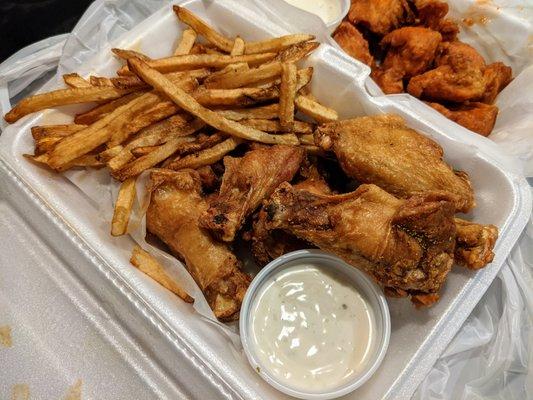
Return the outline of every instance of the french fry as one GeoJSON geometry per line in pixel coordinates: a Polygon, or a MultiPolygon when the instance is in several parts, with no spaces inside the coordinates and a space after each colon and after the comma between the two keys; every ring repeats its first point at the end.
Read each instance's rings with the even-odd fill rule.
{"type": "Polygon", "coordinates": [[[107,164],[111,171],[116,171],[124,167],[124,165],[131,161],[133,158],[132,150],[139,147],[153,146],[161,144],[170,138],[175,138],[190,135],[202,128],[205,124],[201,120],[197,119],[189,123],[185,123],[181,125],[176,125],[173,129],[171,136],[168,131],[160,130],[153,132],[147,135],[145,134],[133,140],[129,143],[117,154],[113,158],[109,160],[107,164]]]}
{"type": "Polygon", "coordinates": [[[314,137],[312,134],[301,134],[303,135],[298,135],[298,138],[300,142],[300,144],[305,145],[311,146],[315,146],[314,137]]]}
{"type": "Polygon", "coordinates": [[[182,34],[181,39],[176,48],[173,55],[180,55],[189,54],[195,42],[197,37],[197,33],[192,29],[185,29],[182,34]]]}
{"type": "MultiPolygon", "coordinates": [[[[222,68],[228,65],[238,63],[247,63],[251,66],[256,66],[271,60],[275,57],[276,53],[264,53],[258,54],[235,56],[211,54],[192,54],[177,56],[173,56],[154,60],[146,63],[151,67],[162,73],[166,73],[187,70],[202,68],[222,68]]],[[[120,70],[120,75],[130,75],[133,73],[126,67],[120,70]]]]}
{"type": "MultiPolygon", "coordinates": [[[[184,136],[190,133],[184,133],[184,127],[194,118],[186,113],[180,113],[158,122],[148,126],[140,130],[137,137],[150,136],[148,135],[156,134],[161,135],[161,137],[173,135],[176,136],[184,136]]],[[[204,123],[200,121],[202,124],[204,123]]],[[[200,129],[201,127],[197,128],[200,129]]]]}
{"type": "Polygon", "coordinates": [[[205,135],[198,135],[198,137],[195,141],[188,143],[184,144],[178,149],[177,154],[174,158],[170,158],[166,160],[162,165],[163,168],[169,168],[173,163],[178,161],[185,155],[202,151],[202,150],[210,148],[218,144],[227,139],[226,135],[219,133],[215,133],[209,136],[205,135]]]}
{"type": "Polygon", "coordinates": [[[227,110],[222,110],[216,111],[220,114],[226,118],[231,120],[238,121],[249,119],[274,119],[278,118],[278,112],[279,104],[271,104],[269,105],[252,108],[231,109],[227,110]]]}
{"type": "Polygon", "coordinates": [[[130,58],[138,58],[144,61],[149,61],[152,59],[151,58],[139,52],[132,50],[123,49],[117,48],[113,48],[111,51],[118,57],[124,60],[128,60],[130,58]]]}
{"type": "Polygon", "coordinates": [[[241,139],[232,137],[212,147],[196,153],[188,155],[173,162],[172,164],[168,165],[168,168],[175,170],[190,168],[194,169],[202,167],[206,165],[210,165],[220,160],[228,153],[236,148],[242,141],[241,139]]]}
{"type": "MultiPolygon", "coordinates": [[[[248,126],[267,132],[283,132],[284,130],[280,122],[275,120],[257,119],[244,119],[239,122],[242,124],[248,126]]],[[[313,134],[313,125],[309,123],[301,121],[293,121],[293,132],[297,134],[313,134]]]]}
{"type": "Polygon", "coordinates": [[[135,178],[128,178],[121,184],[115,204],[111,227],[111,236],[120,236],[126,233],[134,200],[136,194],[136,190],[135,186],[136,180],[135,178]]]}
{"type": "Polygon", "coordinates": [[[292,130],[294,123],[294,103],[296,94],[297,78],[297,66],[293,63],[284,63],[280,65],[282,70],[281,79],[279,107],[279,118],[280,124],[283,130],[290,131],[292,130]]]}
{"type": "Polygon", "coordinates": [[[113,83],[110,78],[104,77],[94,76],[90,76],[90,84],[93,86],[104,87],[108,86],[109,87],[114,87],[113,83]]]}
{"type": "Polygon", "coordinates": [[[215,79],[217,77],[224,75],[228,73],[232,73],[243,72],[249,70],[249,67],[247,63],[237,63],[235,64],[231,64],[218,71],[212,73],[208,76],[204,82],[215,79]]]}
{"type": "MultiPolygon", "coordinates": [[[[120,77],[116,77],[110,78],[114,86],[121,89],[142,89],[149,88],[149,86],[139,78],[136,76],[124,76],[120,77]]],[[[186,71],[175,72],[166,74],[167,78],[174,82],[178,82],[182,80],[190,78],[199,79],[203,79],[211,74],[210,70],[206,68],[199,69],[186,71]]]]}
{"type": "Polygon", "coordinates": [[[159,147],[154,145],[155,146],[145,146],[136,148],[131,150],[132,155],[136,158],[144,156],[157,149],[159,147]]]}
{"type": "Polygon", "coordinates": [[[75,115],[74,122],[77,124],[85,125],[89,125],[95,122],[106,115],[113,111],[117,108],[123,105],[128,103],[143,94],[143,92],[133,92],[111,101],[97,106],[86,112],[79,114],[75,115]]]}
{"type": "Polygon", "coordinates": [[[229,72],[221,75],[208,77],[203,84],[208,88],[224,88],[226,89],[237,88],[260,82],[267,82],[275,79],[280,76],[282,67],[280,62],[275,62],[273,63],[265,64],[257,68],[251,69],[245,71],[229,72]]]}
{"type": "Polygon", "coordinates": [[[50,155],[48,162],[51,168],[56,169],[63,167],[73,160],[88,153],[109,140],[112,134],[124,124],[128,122],[135,113],[147,105],[145,95],[151,95],[151,93],[147,93],[117,108],[109,114],[86,128],[66,137],[56,145],[50,155]]]}
{"type": "Polygon", "coordinates": [[[98,154],[98,158],[101,162],[106,163],[111,159],[117,155],[123,150],[123,146],[119,145],[112,147],[105,150],[98,154]]]}
{"type": "Polygon", "coordinates": [[[208,41],[222,50],[227,53],[231,52],[233,45],[233,40],[226,38],[190,11],[174,4],[173,9],[179,19],[184,23],[190,26],[195,31],[202,36],[208,41]]]}
{"type": "Polygon", "coordinates": [[[338,115],[336,111],[317,102],[305,96],[300,95],[295,99],[295,104],[298,110],[304,114],[313,118],[318,122],[327,122],[334,121],[338,119],[338,115]]]}
{"type": "Polygon", "coordinates": [[[230,53],[231,56],[243,55],[244,53],[245,47],[245,43],[243,39],[239,37],[236,37],[234,41],[233,46],[230,53]]]}
{"type": "Polygon", "coordinates": [[[295,63],[306,57],[309,54],[319,47],[320,43],[316,42],[303,42],[290,46],[278,53],[274,60],[282,62],[291,62],[295,63]]]}
{"type": "Polygon", "coordinates": [[[272,144],[298,144],[297,139],[295,135],[270,135],[264,132],[248,127],[242,125],[234,121],[228,120],[200,104],[191,96],[169,80],[163,75],[139,59],[129,59],[129,66],[144,80],[156,89],[166,94],[169,98],[186,111],[201,119],[209,125],[221,131],[240,138],[272,144]]]}
{"type": "Polygon", "coordinates": [[[250,88],[228,89],[206,89],[202,87],[193,93],[193,97],[203,106],[243,106],[252,105],[261,102],[277,99],[279,96],[279,89],[274,86],[266,88],[250,88]]]}
{"type": "MultiPolygon", "coordinates": [[[[97,157],[96,155],[89,154],[80,157],[66,164],[56,171],[62,172],[74,167],[92,167],[96,168],[101,167],[104,165],[97,157]]],[[[23,156],[31,161],[44,166],[50,167],[48,160],[49,160],[49,153],[44,153],[40,155],[35,155],[23,154],[23,156]]]]}
{"type": "Polygon", "coordinates": [[[44,137],[36,141],[35,146],[35,150],[34,148],[35,155],[39,155],[51,151],[54,147],[61,139],[61,137],[55,137],[51,136],[49,137],[44,137]]]}
{"type": "Polygon", "coordinates": [[[5,120],[10,123],[16,122],[19,119],[31,113],[45,109],[63,105],[84,103],[89,102],[111,100],[118,98],[128,93],[128,90],[117,89],[113,87],[84,87],[82,88],[75,88],[61,89],[45,93],[37,94],[26,98],[21,101],[4,116],[5,120]]]}
{"type": "Polygon", "coordinates": [[[156,259],[149,253],[137,245],[135,245],[129,262],[142,272],[179,297],[186,302],[191,303],[193,302],[193,298],[188,295],[166,272],[156,259]]]}
{"type": "Polygon", "coordinates": [[[121,169],[113,173],[112,173],[115,178],[121,181],[123,181],[131,177],[135,177],[144,171],[156,165],[176,152],[182,144],[192,141],[195,138],[189,137],[176,137],[178,138],[173,138],[148,154],[137,159],[126,165],[121,169]]]}
{"type": "Polygon", "coordinates": [[[251,54],[271,52],[278,52],[290,46],[316,39],[313,35],[303,34],[292,34],[284,36],[265,40],[261,41],[251,42],[247,42],[245,46],[245,54],[251,54]]]}
{"type": "Polygon", "coordinates": [[[66,85],[72,88],[76,88],[91,87],[91,83],[86,80],[78,74],[76,73],[72,73],[68,74],[63,74],[63,79],[66,85]]]}
{"type": "Polygon", "coordinates": [[[32,137],[37,140],[47,137],[63,137],[68,136],[78,131],[87,127],[87,125],[71,124],[66,124],[64,125],[51,125],[35,126],[31,127],[32,137]]]}

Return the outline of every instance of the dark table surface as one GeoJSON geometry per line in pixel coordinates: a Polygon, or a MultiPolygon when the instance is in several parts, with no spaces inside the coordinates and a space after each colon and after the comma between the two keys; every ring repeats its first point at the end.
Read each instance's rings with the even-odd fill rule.
{"type": "Polygon", "coordinates": [[[0,0],[0,37],[2,41],[0,48],[0,63],[18,50],[30,44],[50,36],[70,32],[86,9],[93,0],[0,0]]]}

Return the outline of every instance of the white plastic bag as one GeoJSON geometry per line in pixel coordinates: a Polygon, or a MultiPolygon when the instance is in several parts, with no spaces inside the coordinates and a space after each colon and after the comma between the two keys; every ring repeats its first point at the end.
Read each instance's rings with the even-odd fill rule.
{"type": "MultiPolygon", "coordinates": [[[[533,311],[533,221],[527,229],[493,284],[418,390],[414,399],[519,399],[530,398],[525,385],[533,380],[528,365],[532,335],[530,330],[533,311]]],[[[59,63],[58,73],[80,69],[85,61],[97,54],[109,42],[141,21],[159,8],[168,4],[168,0],[106,0],[97,0],[87,11],[66,40],[59,63]]],[[[531,70],[526,70],[501,94],[498,104],[502,109],[495,133],[491,137],[510,152],[523,161],[524,171],[533,176],[532,158],[533,140],[531,136],[531,90],[526,89],[532,85],[531,70]]],[[[39,75],[56,67],[59,43],[55,41],[54,47],[22,57],[28,65],[42,65],[46,67],[40,71],[19,67],[16,74],[5,71],[14,71],[14,65],[8,61],[0,65],[0,82],[15,89],[10,97],[39,75]]],[[[318,39],[329,40],[321,31],[322,27],[320,22],[297,17],[306,15],[294,9],[290,21],[283,24],[291,30],[316,30],[318,39]]],[[[287,15],[276,17],[276,2],[282,1],[262,2],[258,0],[245,0],[268,18],[278,18],[277,22],[287,19],[287,15]]],[[[6,91],[0,92],[3,113],[10,106],[6,91]]],[[[526,58],[516,58],[516,68],[524,68],[530,61],[522,62],[526,58]]],[[[530,32],[530,27],[524,22],[524,30],[518,32],[530,32]]],[[[463,4],[465,1],[455,0],[453,4],[463,4]]],[[[519,47],[518,41],[510,49],[519,47]]],[[[498,30],[492,34],[498,38],[498,30]]]]}

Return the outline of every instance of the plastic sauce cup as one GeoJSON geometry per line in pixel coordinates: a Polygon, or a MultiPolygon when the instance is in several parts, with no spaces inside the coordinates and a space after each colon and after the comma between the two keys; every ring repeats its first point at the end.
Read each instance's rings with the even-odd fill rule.
{"type": "Polygon", "coordinates": [[[242,344],[246,355],[251,365],[265,381],[280,391],[292,396],[303,399],[323,400],[336,398],[348,394],[365,383],[377,369],[383,359],[388,347],[391,329],[389,309],[383,292],[366,274],[335,256],[321,251],[314,250],[300,250],[286,254],[274,260],[264,267],[251,283],[244,298],[241,309],[239,326],[242,344]],[[372,352],[362,370],[352,375],[336,387],[321,391],[304,391],[300,388],[291,387],[271,373],[268,365],[264,365],[258,355],[253,338],[252,311],[263,286],[269,283],[271,277],[287,267],[298,263],[314,265],[337,273],[345,278],[344,283],[353,285],[365,299],[374,316],[374,343],[372,352]]]}

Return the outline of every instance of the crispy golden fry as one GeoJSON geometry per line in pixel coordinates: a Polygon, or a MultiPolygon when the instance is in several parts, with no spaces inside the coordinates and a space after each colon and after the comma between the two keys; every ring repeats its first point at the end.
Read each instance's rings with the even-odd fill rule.
{"type": "Polygon", "coordinates": [[[315,146],[314,137],[312,134],[302,134],[297,136],[301,144],[309,146],[315,146]]]}
{"type": "Polygon", "coordinates": [[[106,115],[113,111],[117,108],[123,105],[128,103],[143,94],[143,92],[134,92],[125,95],[119,98],[103,104],[99,105],[88,111],[75,116],[74,121],[76,124],[89,125],[95,122],[106,115]]]}
{"type": "MultiPolygon", "coordinates": [[[[258,54],[236,56],[212,54],[192,54],[163,58],[151,61],[146,64],[162,73],[166,73],[201,68],[222,68],[228,65],[238,63],[247,63],[251,66],[256,66],[271,60],[275,57],[276,53],[264,53],[258,54]]],[[[131,75],[132,73],[126,66],[120,70],[120,75],[131,75]]]]}
{"type": "Polygon", "coordinates": [[[226,38],[190,11],[174,4],[173,9],[179,19],[184,23],[190,26],[195,31],[202,36],[208,41],[220,49],[227,53],[231,52],[233,45],[233,40],[226,38]]]}
{"type": "Polygon", "coordinates": [[[78,74],[76,73],[69,73],[71,74],[67,74],[63,75],[63,79],[66,85],[73,88],[77,88],[90,87],[92,86],[90,82],[89,82],[78,74]]]}
{"type": "Polygon", "coordinates": [[[32,137],[37,140],[47,137],[63,137],[68,136],[78,131],[87,127],[86,125],[72,124],[66,124],[64,125],[51,125],[35,126],[31,127],[32,137]]]}
{"type": "Polygon", "coordinates": [[[182,36],[174,52],[174,55],[180,55],[189,54],[195,42],[197,37],[197,33],[192,29],[185,29],[182,34],[182,36]]]}
{"type": "Polygon", "coordinates": [[[131,264],[138,268],[142,272],[179,297],[186,302],[191,303],[193,302],[193,298],[186,293],[166,272],[157,260],[149,253],[137,245],[135,245],[130,259],[131,264]]]}
{"type": "MultiPolygon", "coordinates": [[[[72,161],[57,169],[57,171],[62,172],[75,167],[92,167],[96,168],[101,167],[104,165],[97,157],[96,155],[89,154],[80,157],[72,161]]],[[[23,154],[23,156],[31,161],[44,166],[50,167],[49,162],[49,153],[44,153],[40,155],[35,155],[23,154]]]]}
{"type": "Polygon", "coordinates": [[[203,84],[208,88],[222,88],[226,89],[237,88],[261,82],[268,82],[273,80],[280,76],[281,72],[281,63],[277,62],[265,64],[257,68],[250,69],[245,71],[229,72],[221,75],[208,77],[203,84]]]}
{"type": "Polygon", "coordinates": [[[180,125],[175,124],[171,133],[165,130],[161,130],[153,131],[148,134],[144,134],[128,143],[119,153],[109,160],[107,164],[111,171],[116,171],[124,167],[124,165],[131,161],[133,158],[132,150],[139,147],[154,146],[159,145],[170,139],[190,135],[202,128],[205,125],[203,121],[197,119],[189,123],[184,123],[180,125]]]}
{"type": "Polygon", "coordinates": [[[230,135],[254,141],[273,144],[298,144],[297,138],[293,135],[270,135],[264,132],[244,126],[234,121],[228,120],[198,103],[195,99],[169,80],[163,75],[139,59],[131,59],[129,62],[134,71],[144,80],[156,89],[163,92],[180,107],[201,119],[209,125],[230,135]]]}
{"type": "Polygon", "coordinates": [[[149,61],[152,59],[151,58],[139,52],[132,50],[113,48],[111,51],[117,56],[122,59],[124,60],[128,60],[130,58],[138,58],[144,61],[149,61]]]}
{"type": "Polygon", "coordinates": [[[227,135],[218,132],[211,135],[206,135],[200,134],[195,141],[184,144],[181,146],[173,157],[167,159],[162,165],[163,168],[173,169],[170,167],[176,162],[177,162],[185,156],[192,153],[197,153],[201,151],[212,147],[217,145],[226,139],[227,139],[227,135]]]}
{"type": "MultiPolygon", "coordinates": [[[[282,127],[281,122],[276,120],[258,119],[244,119],[239,121],[242,124],[248,126],[267,132],[283,132],[284,128],[282,127]]],[[[297,134],[312,134],[314,129],[313,124],[301,121],[293,121],[293,127],[292,131],[297,134]]]]}
{"type": "Polygon", "coordinates": [[[338,119],[338,115],[336,111],[321,104],[305,96],[300,95],[295,99],[295,104],[298,110],[304,114],[313,118],[318,122],[329,122],[334,121],[338,119]]]}
{"type": "Polygon", "coordinates": [[[279,106],[279,118],[280,124],[283,130],[290,131],[292,130],[294,123],[294,103],[296,94],[297,78],[297,66],[293,63],[282,63],[282,68],[279,106]]]}
{"type": "Polygon", "coordinates": [[[244,72],[250,69],[247,63],[237,63],[235,64],[231,64],[218,71],[211,73],[204,81],[204,83],[224,75],[228,73],[233,73],[244,72]]]}
{"type": "Polygon", "coordinates": [[[150,153],[158,148],[160,146],[153,145],[155,146],[145,146],[136,148],[131,150],[132,155],[137,158],[144,156],[150,153]]]}
{"type": "Polygon", "coordinates": [[[66,137],[58,143],[50,154],[48,162],[51,168],[56,169],[63,167],[73,160],[88,153],[109,140],[114,132],[130,120],[132,116],[146,105],[146,100],[143,95],[126,104],[119,107],[109,114],[86,128],[66,137]]]}
{"type": "MultiPolygon", "coordinates": [[[[279,87],[274,81],[264,87],[253,88],[223,89],[211,89],[199,88],[192,96],[201,104],[205,106],[245,106],[276,99],[279,97],[279,87]]],[[[314,70],[310,67],[298,71],[297,91],[299,90],[310,82],[314,70]]]]}
{"type": "Polygon", "coordinates": [[[110,78],[104,77],[94,76],[90,76],[90,83],[92,86],[103,87],[114,87],[113,83],[110,78]]]}
{"type": "Polygon", "coordinates": [[[179,136],[187,135],[182,133],[184,127],[193,120],[193,117],[186,113],[179,113],[168,118],[148,126],[144,128],[138,133],[137,137],[148,136],[157,133],[163,137],[172,135],[179,136]]]}
{"type": "Polygon", "coordinates": [[[84,103],[89,102],[111,100],[118,98],[130,92],[126,90],[117,89],[113,87],[85,87],[83,88],[75,88],[61,89],[45,93],[37,94],[26,98],[22,100],[11,110],[4,117],[7,122],[12,123],[29,114],[35,112],[45,109],[63,105],[84,103]]]}
{"type": "Polygon", "coordinates": [[[244,53],[245,47],[245,43],[243,39],[239,37],[236,37],[234,41],[232,49],[230,53],[231,56],[243,55],[244,53]]]}
{"type": "Polygon", "coordinates": [[[112,220],[111,231],[111,236],[120,236],[126,234],[133,203],[136,195],[135,178],[129,178],[122,183],[119,190],[118,196],[115,203],[114,212],[112,220]]]}
{"type": "Polygon", "coordinates": [[[117,155],[123,150],[123,146],[119,145],[115,146],[105,150],[98,154],[98,158],[101,162],[106,163],[111,159],[117,155]]]}
{"type": "Polygon", "coordinates": [[[131,177],[137,176],[145,170],[151,168],[172,155],[177,151],[182,144],[193,141],[195,139],[191,137],[177,137],[171,139],[148,154],[137,159],[126,165],[121,169],[113,173],[113,176],[118,180],[123,181],[131,177]]]}
{"type": "Polygon", "coordinates": [[[176,170],[187,168],[196,169],[206,165],[210,165],[220,160],[228,153],[236,148],[242,141],[242,139],[231,137],[221,143],[202,151],[184,157],[175,161],[167,167],[171,169],[176,170]]]}
{"type": "Polygon", "coordinates": [[[49,137],[44,137],[40,139],[35,141],[35,147],[34,151],[35,155],[39,155],[51,151],[55,146],[62,138],[60,137],[55,137],[51,136],[49,137]]]}
{"type": "Polygon", "coordinates": [[[316,39],[313,35],[303,34],[292,34],[284,36],[255,42],[247,42],[245,46],[245,54],[252,54],[270,52],[278,52],[290,46],[309,41],[316,39]]]}
{"type": "Polygon", "coordinates": [[[309,54],[319,47],[320,43],[316,42],[303,42],[290,46],[278,53],[274,60],[282,62],[291,62],[295,63],[306,57],[309,54]]]}
{"type": "Polygon", "coordinates": [[[221,110],[216,112],[222,115],[226,118],[236,121],[240,121],[244,119],[274,119],[278,118],[278,114],[279,104],[270,104],[270,105],[252,108],[233,109],[227,110],[221,110]]]}
{"type": "MultiPolygon", "coordinates": [[[[120,89],[137,89],[137,90],[149,88],[149,86],[139,78],[136,76],[122,76],[120,77],[114,77],[110,79],[114,86],[120,89]]],[[[200,69],[193,70],[187,71],[182,71],[165,74],[171,81],[176,82],[189,78],[189,79],[193,78],[202,80],[206,77],[211,75],[211,71],[205,67],[200,69]]]]}

